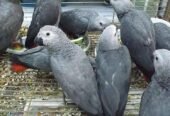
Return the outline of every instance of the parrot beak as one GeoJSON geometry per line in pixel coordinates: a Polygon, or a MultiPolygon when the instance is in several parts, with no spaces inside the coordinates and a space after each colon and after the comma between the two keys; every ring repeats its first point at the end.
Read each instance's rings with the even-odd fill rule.
{"type": "Polygon", "coordinates": [[[36,37],[34,41],[35,43],[41,46],[45,45],[43,43],[43,39],[40,37],[41,38],[37,37],[36,37]]]}

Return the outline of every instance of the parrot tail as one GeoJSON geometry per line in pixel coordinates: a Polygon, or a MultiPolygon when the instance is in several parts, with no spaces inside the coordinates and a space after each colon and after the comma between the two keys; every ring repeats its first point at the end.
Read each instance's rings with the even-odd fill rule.
{"type": "Polygon", "coordinates": [[[11,66],[11,70],[14,72],[20,73],[25,71],[29,68],[21,64],[17,63],[12,63],[11,66]]]}

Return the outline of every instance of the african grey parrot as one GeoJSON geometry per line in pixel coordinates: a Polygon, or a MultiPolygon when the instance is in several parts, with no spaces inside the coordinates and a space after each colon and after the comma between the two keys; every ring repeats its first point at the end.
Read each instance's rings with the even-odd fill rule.
{"type": "Polygon", "coordinates": [[[36,36],[39,31],[40,28],[46,25],[56,25],[54,24],[58,25],[60,18],[61,3],[60,0],[37,0],[36,6],[35,6],[32,19],[31,24],[29,27],[27,35],[27,37],[25,45],[26,48],[32,48],[34,45],[34,40],[36,36]]]}
{"type": "Polygon", "coordinates": [[[23,20],[23,14],[24,16],[22,8],[20,4],[20,0],[0,0],[0,26],[1,24],[0,33],[0,52],[4,52],[12,43],[14,39],[15,39],[22,24],[23,20]]]}
{"type": "Polygon", "coordinates": [[[48,50],[50,57],[50,65],[53,73],[56,79],[63,89],[73,101],[74,102],[83,109],[90,114],[95,115],[103,114],[102,113],[101,103],[98,95],[98,91],[96,79],[91,65],[88,58],[85,53],[79,46],[72,43],[71,42],[62,30],[61,30],[57,27],[48,25],[41,28],[40,31],[37,36],[36,41],[39,45],[41,45],[45,46],[48,50]]]}
{"type": "Polygon", "coordinates": [[[115,11],[116,12],[121,24],[120,30],[121,34],[121,39],[124,45],[126,45],[129,50],[130,54],[132,59],[138,67],[144,74],[147,78],[148,83],[151,79],[152,74],[153,76],[154,70],[152,59],[152,53],[154,52],[155,48],[155,34],[154,27],[149,16],[143,11],[140,11],[135,9],[134,6],[130,0],[110,0],[111,3],[115,11]]]}
{"type": "Polygon", "coordinates": [[[131,64],[131,60],[129,52],[126,46],[121,45],[118,39],[118,38],[115,25],[110,25],[104,30],[99,39],[96,61],[97,79],[99,88],[99,92],[102,104],[103,110],[105,116],[123,116],[125,108],[127,101],[128,94],[130,83],[131,64]]]}
{"type": "Polygon", "coordinates": [[[112,23],[112,20],[110,20],[104,17],[99,15],[96,11],[90,10],[83,10],[79,9],[76,9],[72,10],[66,11],[61,14],[61,19],[59,25],[60,28],[68,35],[74,38],[77,38],[84,35],[87,31],[101,31],[107,26],[112,23]]]}
{"type": "Polygon", "coordinates": [[[152,80],[151,82],[144,92],[142,96],[141,104],[140,109],[139,116],[169,116],[170,114],[170,77],[170,51],[165,49],[158,49],[160,50],[156,50],[153,54],[153,59],[155,71],[154,75],[152,76],[152,80]]]}

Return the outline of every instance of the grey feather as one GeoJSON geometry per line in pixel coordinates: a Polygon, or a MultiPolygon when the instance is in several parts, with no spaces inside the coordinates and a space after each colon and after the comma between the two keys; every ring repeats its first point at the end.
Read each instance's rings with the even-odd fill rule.
{"type": "Polygon", "coordinates": [[[37,0],[36,6],[35,6],[32,19],[31,24],[28,30],[26,42],[25,46],[28,48],[29,48],[33,47],[34,43],[34,40],[36,36],[39,31],[40,28],[46,25],[53,25],[58,24],[60,19],[61,5],[60,0],[37,0]]]}
{"type": "Polygon", "coordinates": [[[132,59],[142,72],[148,77],[148,81],[150,81],[150,79],[153,73],[154,73],[154,69],[152,61],[152,53],[154,52],[155,48],[155,34],[154,27],[150,19],[150,18],[145,12],[134,9],[134,8],[131,4],[130,0],[111,0],[113,5],[114,9],[119,9],[117,12],[121,25],[121,38],[124,45],[126,45],[129,50],[130,54],[132,59]]]}
{"type": "Polygon", "coordinates": [[[167,25],[169,28],[170,26],[170,22],[167,21],[162,19],[158,18],[151,17],[152,24],[153,22],[154,24],[157,23],[161,23],[167,25]]]}
{"type": "Polygon", "coordinates": [[[104,29],[107,26],[112,23],[112,21],[106,18],[99,15],[96,11],[89,10],[73,9],[75,10],[66,11],[61,14],[61,20],[59,24],[59,26],[65,33],[74,38],[75,38],[79,37],[83,35],[88,31],[100,31],[104,29]]]}
{"type": "Polygon", "coordinates": [[[170,27],[169,27],[166,25],[162,23],[155,23],[154,25],[155,33],[156,45],[156,49],[166,49],[170,50],[170,27]]]}
{"type": "Polygon", "coordinates": [[[50,64],[49,61],[49,55],[47,49],[44,48],[40,49],[39,50],[40,47],[39,46],[31,49],[29,49],[27,50],[22,53],[16,54],[18,53],[13,53],[11,59],[14,62],[22,64],[30,68],[35,69],[41,70],[43,71],[50,72],[51,70],[50,64]]]}
{"type": "Polygon", "coordinates": [[[16,37],[23,21],[23,15],[22,6],[21,8],[20,4],[18,0],[1,0],[0,3],[0,26],[1,24],[0,33],[0,52],[4,52],[12,43],[14,39],[15,40],[16,37]]]}

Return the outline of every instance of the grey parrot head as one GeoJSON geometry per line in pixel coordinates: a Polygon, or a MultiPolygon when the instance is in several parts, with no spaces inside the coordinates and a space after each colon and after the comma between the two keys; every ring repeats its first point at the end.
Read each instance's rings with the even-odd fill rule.
{"type": "Polygon", "coordinates": [[[89,29],[88,27],[89,31],[102,31],[108,26],[111,24],[112,24],[112,20],[102,16],[98,16],[94,19],[91,19],[89,23],[89,29]]]}
{"type": "Polygon", "coordinates": [[[42,27],[37,35],[35,39],[35,43],[36,43],[41,46],[46,46],[50,48],[50,47],[59,46],[60,46],[60,43],[66,39],[64,38],[67,38],[66,34],[60,29],[58,27],[49,25],[45,25],[47,26],[42,27]]]}
{"type": "Polygon", "coordinates": [[[101,35],[99,39],[99,47],[98,45],[99,48],[97,49],[102,50],[108,50],[119,49],[117,48],[121,47],[121,43],[120,43],[116,27],[117,26],[111,25],[107,27],[106,26],[106,30],[105,28],[101,35]]]}
{"type": "Polygon", "coordinates": [[[121,14],[126,12],[130,9],[135,7],[134,6],[133,3],[129,0],[110,0],[110,2],[117,14],[121,14]]]}
{"type": "Polygon", "coordinates": [[[153,55],[153,59],[155,71],[156,74],[160,75],[164,74],[162,75],[165,75],[169,72],[170,75],[170,51],[165,49],[159,49],[155,51],[154,51],[153,55]]]}

